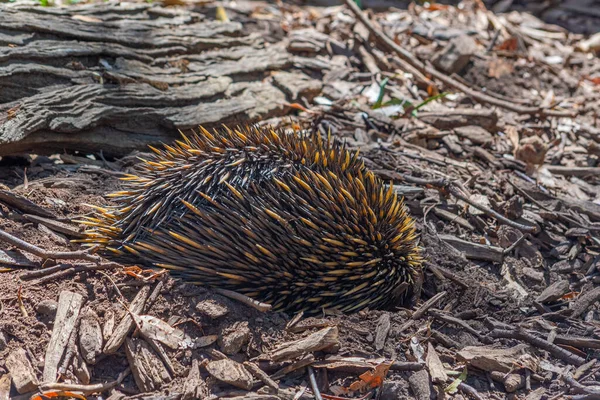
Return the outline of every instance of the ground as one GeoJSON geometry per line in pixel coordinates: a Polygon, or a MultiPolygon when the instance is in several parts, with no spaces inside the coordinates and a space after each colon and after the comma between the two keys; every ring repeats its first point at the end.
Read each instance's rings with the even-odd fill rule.
{"type": "MultiPolygon", "coordinates": [[[[20,253],[26,260],[4,260],[0,288],[0,377],[10,371],[8,356],[23,348],[39,380],[46,366],[60,293],[67,291],[83,295],[82,316],[92,309],[106,341],[114,330],[109,327],[130,314],[124,308],[147,286],[159,296],[138,314],[151,315],[178,328],[193,340],[205,340],[207,345],[164,347],[163,361],[154,353],[155,372],[132,370],[101,398],[228,398],[314,398],[314,389],[305,366],[280,376],[278,393],[259,382],[241,390],[239,375],[233,386],[211,368],[217,360],[249,361],[271,376],[299,359],[298,355],[273,361],[274,351],[284,344],[337,326],[336,344],[309,352],[322,398],[484,398],[598,398],[600,374],[600,283],[598,158],[600,138],[597,116],[600,63],[595,53],[585,46],[589,38],[537,19],[527,13],[493,14],[477,2],[463,2],[460,7],[414,5],[377,14],[369,20],[418,60],[432,62],[437,69],[474,90],[474,94],[406,68],[406,62],[355,20],[355,15],[345,6],[312,9],[304,6],[256,6],[251,17],[277,20],[288,38],[302,27],[326,35],[327,43],[308,41],[295,55],[329,60],[328,70],[314,71],[310,78],[324,82],[319,92],[289,102],[284,116],[271,113],[264,122],[286,129],[305,129],[316,134],[330,131],[359,151],[366,165],[384,180],[394,182],[416,222],[425,260],[425,277],[418,303],[389,310],[367,310],[351,315],[325,315],[290,324],[295,316],[258,310],[223,295],[161,275],[146,279],[132,270],[103,261],[107,269],[77,270],[94,266],[86,260],[46,260],[2,242],[0,249],[14,257],[20,253]],[[384,382],[369,386],[366,371],[379,372],[384,382]],[[358,381],[368,388],[342,393],[358,381]],[[140,376],[150,377],[151,383],[141,389],[140,376]],[[482,92],[501,102],[482,100],[482,92]]],[[[107,205],[106,195],[122,186],[119,177],[132,170],[136,157],[72,151],[66,153],[8,155],[0,159],[0,229],[48,251],[77,251],[80,245],[70,242],[83,227],[75,222],[92,211],[88,205],[107,205]],[[30,218],[31,214],[67,224],[69,235],[49,223],[30,218]],[[36,207],[14,199],[29,199],[36,207]]],[[[113,382],[134,363],[123,345],[111,354],[99,354],[93,364],[81,360],[81,345],[58,381],[79,384],[113,382]]],[[[138,359],[149,357],[150,350],[136,352],[138,359]]],[[[70,387],[73,393],[85,393],[85,387],[70,387]]],[[[19,398],[13,386],[9,398],[19,398]]],[[[296,36],[296,43],[311,35],[296,36]]],[[[0,378],[0,398],[5,390],[0,378]]],[[[127,338],[141,336],[130,331],[127,338]]]]}

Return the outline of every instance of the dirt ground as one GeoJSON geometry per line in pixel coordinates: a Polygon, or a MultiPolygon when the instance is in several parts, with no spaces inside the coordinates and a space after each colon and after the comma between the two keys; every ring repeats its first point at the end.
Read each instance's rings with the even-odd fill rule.
{"type": "MultiPolygon", "coordinates": [[[[72,363],[61,359],[60,381],[76,385],[63,390],[97,399],[188,399],[192,398],[285,399],[316,398],[310,376],[312,370],[323,399],[389,399],[600,399],[600,257],[599,148],[600,63],[594,51],[581,49],[588,37],[546,23],[521,10],[496,15],[479,7],[480,2],[463,2],[461,7],[415,5],[371,16],[393,40],[422,60],[434,60],[438,54],[456,55],[447,43],[469,27],[477,45],[463,67],[446,75],[498,100],[524,107],[540,107],[533,113],[481,102],[458,90],[424,85],[415,74],[400,72],[398,58],[377,48],[378,44],[343,6],[312,9],[303,5],[255,6],[252,18],[277,18],[286,36],[301,28],[315,30],[329,38],[328,46],[313,43],[299,51],[345,60],[329,71],[315,71],[311,78],[323,81],[321,92],[311,100],[301,97],[286,117],[275,116],[264,121],[288,130],[292,123],[315,133],[330,130],[360,152],[367,166],[383,179],[395,182],[417,224],[425,259],[425,279],[420,299],[414,306],[389,310],[367,310],[351,315],[329,315],[292,321],[295,316],[261,311],[220,294],[161,275],[156,277],[119,266],[84,270],[94,264],[84,260],[45,260],[1,241],[0,280],[0,399],[32,397],[2,385],[2,375],[10,373],[8,357],[23,348],[39,381],[45,367],[60,294],[66,291],[83,295],[83,310],[93,310],[106,342],[114,330],[109,328],[129,315],[125,309],[145,286],[158,295],[142,311],[182,330],[191,340],[206,339],[206,343],[173,349],[163,345],[164,356],[149,356],[145,372],[136,371],[124,345],[111,355],[101,351],[94,364],[84,362],[75,345],[72,363]],[[313,335],[336,326],[335,345],[275,361],[272,354],[285,343],[313,335]],[[249,387],[240,386],[241,376],[224,378],[209,368],[217,360],[253,363],[276,380],[277,390],[255,376],[249,387]],[[108,390],[85,392],[92,384],[115,382],[108,390]],[[30,275],[42,267],[66,266],[46,274],[30,275]],[[151,380],[143,390],[136,378],[145,375],[151,380]],[[369,381],[368,371],[383,379],[369,381]],[[399,109],[399,99],[412,99],[399,109]]],[[[132,170],[136,157],[102,159],[102,154],[5,155],[0,160],[0,189],[13,200],[0,196],[0,229],[47,251],[77,251],[78,245],[70,242],[83,227],[72,222],[91,212],[88,204],[102,206],[109,202],[105,195],[122,187],[118,178],[132,170]],[[29,216],[44,217],[67,225],[71,235],[29,216]]],[[[41,385],[39,389],[59,397],[59,389],[41,385]]],[[[127,338],[141,337],[130,328],[127,338]]]]}

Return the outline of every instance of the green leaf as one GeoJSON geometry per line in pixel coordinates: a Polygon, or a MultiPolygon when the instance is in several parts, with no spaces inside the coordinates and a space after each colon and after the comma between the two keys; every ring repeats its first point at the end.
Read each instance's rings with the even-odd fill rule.
{"type": "Polygon", "coordinates": [[[447,388],[446,386],[445,392],[452,394],[456,393],[457,390],[460,383],[467,379],[467,367],[465,366],[462,372],[459,377],[452,382],[447,388]]]}
{"type": "Polygon", "coordinates": [[[354,0],[355,4],[361,9],[362,9],[362,1],[360,0],[354,0]]]}
{"type": "Polygon", "coordinates": [[[382,106],[383,98],[385,94],[385,88],[387,84],[388,80],[387,76],[381,83],[380,86],[380,90],[377,101],[375,103],[372,107],[372,109],[376,109],[381,107],[382,106]]]}
{"type": "Polygon", "coordinates": [[[431,102],[439,99],[444,98],[450,94],[449,92],[444,92],[434,96],[430,97],[416,106],[412,111],[412,115],[416,117],[417,113],[418,110],[427,104],[431,102]]]}
{"type": "Polygon", "coordinates": [[[48,7],[50,6],[49,1],[50,0],[39,0],[41,6],[44,7],[48,7]]]}
{"type": "Polygon", "coordinates": [[[395,105],[399,105],[404,107],[405,108],[409,108],[413,106],[413,104],[409,101],[404,99],[392,98],[392,99],[386,102],[382,105],[382,107],[395,105]]]}

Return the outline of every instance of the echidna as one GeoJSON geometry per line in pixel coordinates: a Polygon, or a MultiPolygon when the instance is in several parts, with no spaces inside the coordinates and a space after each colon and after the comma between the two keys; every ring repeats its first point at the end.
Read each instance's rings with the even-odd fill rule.
{"type": "Polygon", "coordinates": [[[137,174],[125,177],[128,189],[109,195],[117,205],[101,208],[89,221],[86,242],[96,244],[120,256],[133,256],[139,263],[170,269],[173,275],[191,283],[233,290],[272,305],[274,310],[316,312],[326,309],[350,313],[366,308],[384,308],[401,302],[421,277],[421,260],[413,221],[392,187],[388,187],[339,141],[317,135],[286,134],[269,128],[248,127],[233,130],[225,128],[210,132],[200,127],[200,132],[161,149],[151,148],[157,155],[141,164],[137,174]]]}

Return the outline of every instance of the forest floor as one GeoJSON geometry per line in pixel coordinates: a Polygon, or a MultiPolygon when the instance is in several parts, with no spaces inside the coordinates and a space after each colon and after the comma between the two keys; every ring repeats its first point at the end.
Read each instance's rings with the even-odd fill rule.
{"type": "MultiPolygon", "coordinates": [[[[519,10],[493,13],[476,0],[457,5],[412,5],[383,12],[364,12],[370,27],[357,22],[357,14],[347,6],[315,7],[250,2],[198,11],[218,16],[223,10],[234,22],[238,15],[278,25],[289,41],[287,49],[315,60],[312,78],[321,81],[320,89],[305,96],[302,85],[282,85],[290,95],[286,115],[273,115],[262,122],[286,129],[301,128],[342,137],[351,149],[358,149],[368,167],[385,180],[393,182],[416,220],[425,258],[425,279],[420,299],[414,307],[311,318],[262,311],[219,293],[107,260],[60,260],[18,243],[0,242],[0,400],[34,398],[37,393],[107,399],[189,399],[193,398],[282,399],[314,399],[317,387],[323,399],[444,399],[600,399],[600,351],[600,125],[597,117],[600,101],[600,35],[583,36],[519,10]],[[147,320],[158,326],[151,332],[139,325],[147,320]]],[[[72,221],[90,213],[89,204],[102,206],[110,202],[104,196],[122,186],[119,177],[133,170],[135,156],[104,159],[101,154],[65,154],[4,156],[0,160],[0,230],[49,252],[79,251],[76,240],[83,228],[72,221]]],[[[177,2],[169,7],[201,7],[177,2]]]]}

